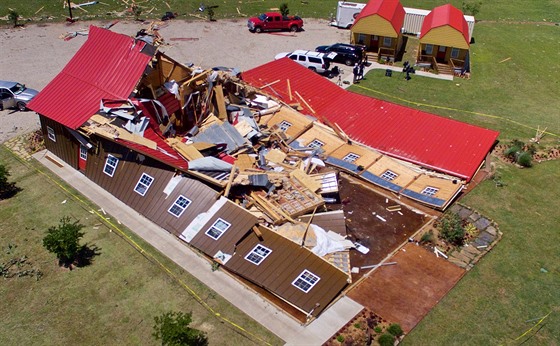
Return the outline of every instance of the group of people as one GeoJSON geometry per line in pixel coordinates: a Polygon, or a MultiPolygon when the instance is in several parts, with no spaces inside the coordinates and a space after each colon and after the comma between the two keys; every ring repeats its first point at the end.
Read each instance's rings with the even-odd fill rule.
{"type": "Polygon", "coordinates": [[[353,69],[353,83],[355,83],[359,80],[362,80],[364,75],[365,61],[363,60],[358,63],[356,63],[353,69]]]}

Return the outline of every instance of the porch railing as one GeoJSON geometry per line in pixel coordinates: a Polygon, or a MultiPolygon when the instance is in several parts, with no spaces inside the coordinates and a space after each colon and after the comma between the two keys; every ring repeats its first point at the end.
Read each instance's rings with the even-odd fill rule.
{"type": "Polygon", "coordinates": [[[433,69],[437,74],[438,72],[437,63],[435,57],[434,57],[430,55],[418,55],[416,63],[416,66],[423,68],[433,69]]]}

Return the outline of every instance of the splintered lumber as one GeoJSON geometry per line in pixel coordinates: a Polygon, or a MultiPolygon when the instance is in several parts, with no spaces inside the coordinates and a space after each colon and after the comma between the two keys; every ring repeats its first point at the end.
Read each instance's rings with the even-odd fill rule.
{"type": "Polygon", "coordinates": [[[204,157],[200,152],[194,145],[190,144],[190,145],[183,143],[180,139],[174,138],[168,138],[166,141],[170,146],[179,152],[179,153],[190,161],[200,158],[204,157]]]}
{"type": "Polygon", "coordinates": [[[390,206],[386,208],[386,210],[392,212],[399,211],[401,210],[401,206],[399,205],[393,205],[395,206],[390,206]]]}
{"type": "MultiPolygon", "coordinates": [[[[292,95],[290,80],[288,78],[287,81],[287,85],[288,91],[289,99],[291,102],[293,98],[292,95]]],[[[297,110],[297,107],[296,108],[297,110]]]]}
{"type": "Polygon", "coordinates": [[[260,87],[260,89],[264,89],[265,88],[273,85],[279,82],[281,80],[279,79],[277,80],[276,80],[272,82],[266,84],[260,87]]]}
{"type": "Polygon", "coordinates": [[[316,112],[314,110],[305,100],[298,92],[299,91],[295,91],[295,93],[300,99],[308,108],[309,109],[313,112],[312,113],[316,114],[316,112]]]}
{"type": "Polygon", "coordinates": [[[307,233],[318,207],[315,207],[312,214],[307,223],[305,229],[302,239],[301,247],[303,247],[304,246],[307,233]]]}
{"type": "Polygon", "coordinates": [[[109,123],[99,126],[93,125],[87,126],[87,131],[94,133],[106,138],[111,139],[120,139],[124,140],[148,147],[152,149],[157,149],[157,143],[153,141],[138,135],[131,133],[126,130],[113,125],[109,123]]]}
{"type": "Polygon", "coordinates": [[[229,194],[236,171],[237,168],[235,164],[233,164],[231,169],[229,178],[225,189],[224,195],[226,198],[230,195],[229,194]]]}
{"type": "Polygon", "coordinates": [[[214,90],[214,94],[217,105],[218,115],[219,120],[223,120],[227,119],[227,114],[224,96],[223,91],[223,89],[221,85],[217,85],[213,88],[214,90]]]}
{"type": "Polygon", "coordinates": [[[290,173],[290,177],[292,177],[296,179],[302,184],[310,190],[314,192],[318,191],[322,186],[322,184],[316,180],[310,177],[305,173],[302,171],[298,169],[295,170],[291,172],[290,173]]]}
{"type": "Polygon", "coordinates": [[[358,267],[361,269],[367,269],[376,268],[382,266],[394,265],[398,263],[396,262],[384,262],[386,263],[382,263],[373,265],[369,265],[358,267]]]}
{"type": "Polygon", "coordinates": [[[238,166],[241,171],[243,171],[247,169],[253,168],[254,160],[250,155],[246,154],[238,154],[236,162],[236,166],[238,166]]]}
{"type": "Polygon", "coordinates": [[[252,229],[256,236],[260,239],[264,238],[263,237],[262,233],[258,227],[257,226],[253,226],[252,229]]]}
{"type": "Polygon", "coordinates": [[[287,155],[285,153],[278,149],[272,149],[265,155],[265,159],[274,163],[281,164],[285,159],[287,155]]]}
{"type": "Polygon", "coordinates": [[[252,192],[250,196],[252,197],[255,202],[263,211],[266,214],[273,219],[275,224],[276,223],[282,221],[283,219],[282,215],[278,211],[275,206],[271,204],[265,199],[260,196],[254,192],[252,192]]]}
{"type": "Polygon", "coordinates": [[[113,119],[107,118],[103,116],[98,114],[95,114],[89,119],[99,124],[106,124],[111,123],[113,119]]]}

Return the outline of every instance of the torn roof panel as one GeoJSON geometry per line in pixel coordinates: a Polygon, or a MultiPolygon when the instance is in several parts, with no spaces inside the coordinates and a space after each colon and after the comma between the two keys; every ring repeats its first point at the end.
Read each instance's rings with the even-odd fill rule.
{"type": "Polygon", "coordinates": [[[256,88],[274,82],[274,89],[285,98],[289,98],[287,82],[289,79],[292,92],[297,91],[312,109],[305,104],[301,104],[306,114],[316,114],[339,126],[351,139],[393,157],[468,180],[473,177],[498,137],[498,132],[370,97],[344,90],[331,81],[286,58],[282,58],[244,72],[243,79],[256,88]]]}
{"type": "Polygon", "coordinates": [[[99,110],[99,103],[101,99],[127,99],[139,81],[152,56],[143,52],[146,43],[137,41],[128,36],[120,34],[94,26],[90,26],[88,39],[64,68],[28,105],[30,109],[62,124],[72,129],[78,128],[99,110]]]}
{"type": "Polygon", "coordinates": [[[226,153],[230,153],[236,150],[240,147],[246,144],[244,139],[235,128],[229,122],[225,122],[220,125],[216,123],[209,126],[203,132],[199,132],[196,136],[191,137],[192,142],[224,143],[227,145],[226,153]]]}

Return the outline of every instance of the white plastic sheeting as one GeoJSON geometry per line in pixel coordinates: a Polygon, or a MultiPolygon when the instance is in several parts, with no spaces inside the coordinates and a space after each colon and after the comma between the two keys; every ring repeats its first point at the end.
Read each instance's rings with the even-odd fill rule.
{"type": "Polygon", "coordinates": [[[326,231],[322,228],[314,224],[311,224],[310,227],[314,232],[316,237],[316,245],[312,248],[312,252],[321,257],[327,254],[346,250],[354,247],[354,245],[351,241],[346,239],[339,234],[331,231],[326,231]]]}

